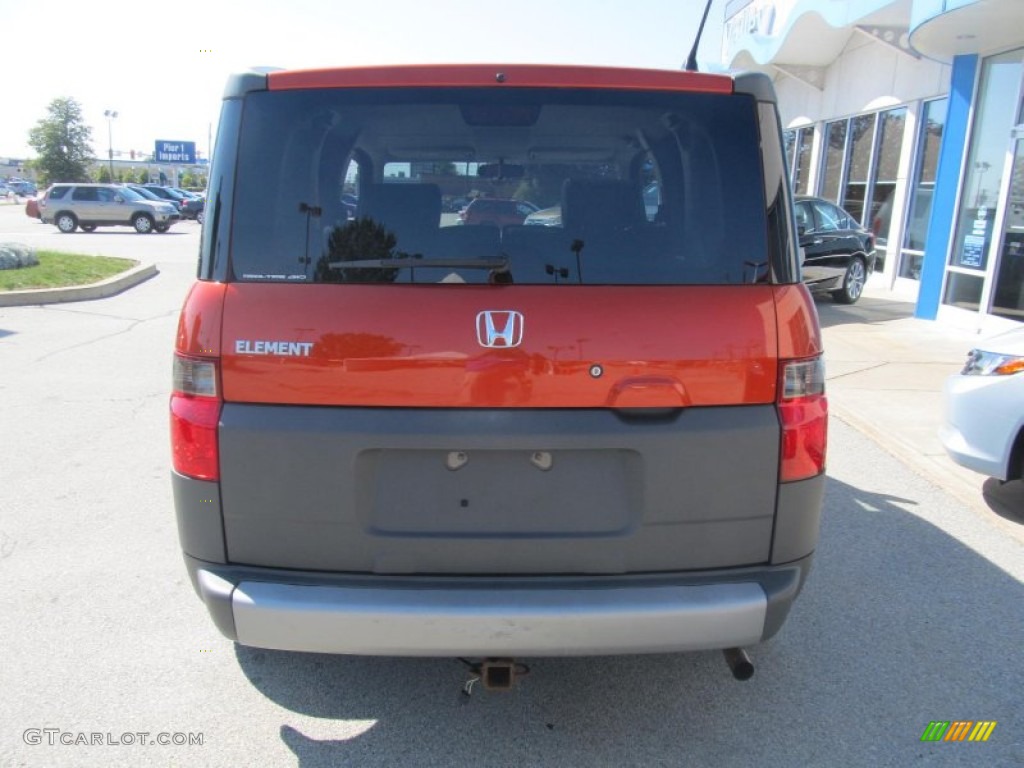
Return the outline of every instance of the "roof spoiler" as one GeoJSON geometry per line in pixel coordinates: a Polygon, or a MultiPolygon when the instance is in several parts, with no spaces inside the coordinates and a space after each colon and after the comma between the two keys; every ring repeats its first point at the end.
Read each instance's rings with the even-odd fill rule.
{"type": "Polygon", "coordinates": [[[686,71],[695,72],[699,71],[697,61],[697,52],[704,28],[707,17],[713,0],[707,0],[701,21],[695,39],[684,68],[686,71]]]}

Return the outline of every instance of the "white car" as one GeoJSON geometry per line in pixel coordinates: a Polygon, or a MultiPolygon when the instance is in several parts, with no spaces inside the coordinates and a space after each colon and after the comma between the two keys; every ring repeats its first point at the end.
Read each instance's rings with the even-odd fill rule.
{"type": "Polygon", "coordinates": [[[1024,475],[1024,327],[993,337],[969,353],[968,360],[960,374],[949,377],[944,387],[945,421],[939,436],[947,452],[954,461],[969,469],[1004,481],[1018,479],[1024,475]]]}

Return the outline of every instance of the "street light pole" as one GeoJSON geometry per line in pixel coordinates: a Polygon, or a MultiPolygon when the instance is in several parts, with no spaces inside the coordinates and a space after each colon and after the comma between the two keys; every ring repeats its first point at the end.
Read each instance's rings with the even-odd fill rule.
{"type": "Polygon", "coordinates": [[[108,156],[110,177],[110,181],[114,182],[113,162],[112,139],[112,120],[118,116],[118,112],[113,110],[105,110],[104,115],[108,121],[108,156]]]}

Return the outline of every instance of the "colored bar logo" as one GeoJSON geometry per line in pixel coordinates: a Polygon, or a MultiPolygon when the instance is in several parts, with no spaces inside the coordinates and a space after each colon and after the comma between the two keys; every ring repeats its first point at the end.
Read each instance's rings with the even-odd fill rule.
{"type": "Polygon", "coordinates": [[[981,742],[988,741],[998,721],[930,721],[919,741],[935,742],[940,741],[973,741],[981,742]]]}

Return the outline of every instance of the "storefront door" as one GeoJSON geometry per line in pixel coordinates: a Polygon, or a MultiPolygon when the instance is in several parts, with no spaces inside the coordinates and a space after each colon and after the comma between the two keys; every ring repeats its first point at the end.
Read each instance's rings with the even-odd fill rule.
{"type": "Polygon", "coordinates": [[[1022,122],[1022,84],[1024,80],[1024,48],[985,59],[960,198],[957,226],[947,265],[943,302],[945,306],[984,315],[995,315],[1024,322],[1024,299],[1021,295],[1021,280],[1024,269],[1022,250],[1024,190],[1021,162],[1024,133],[1022,122]]]}

